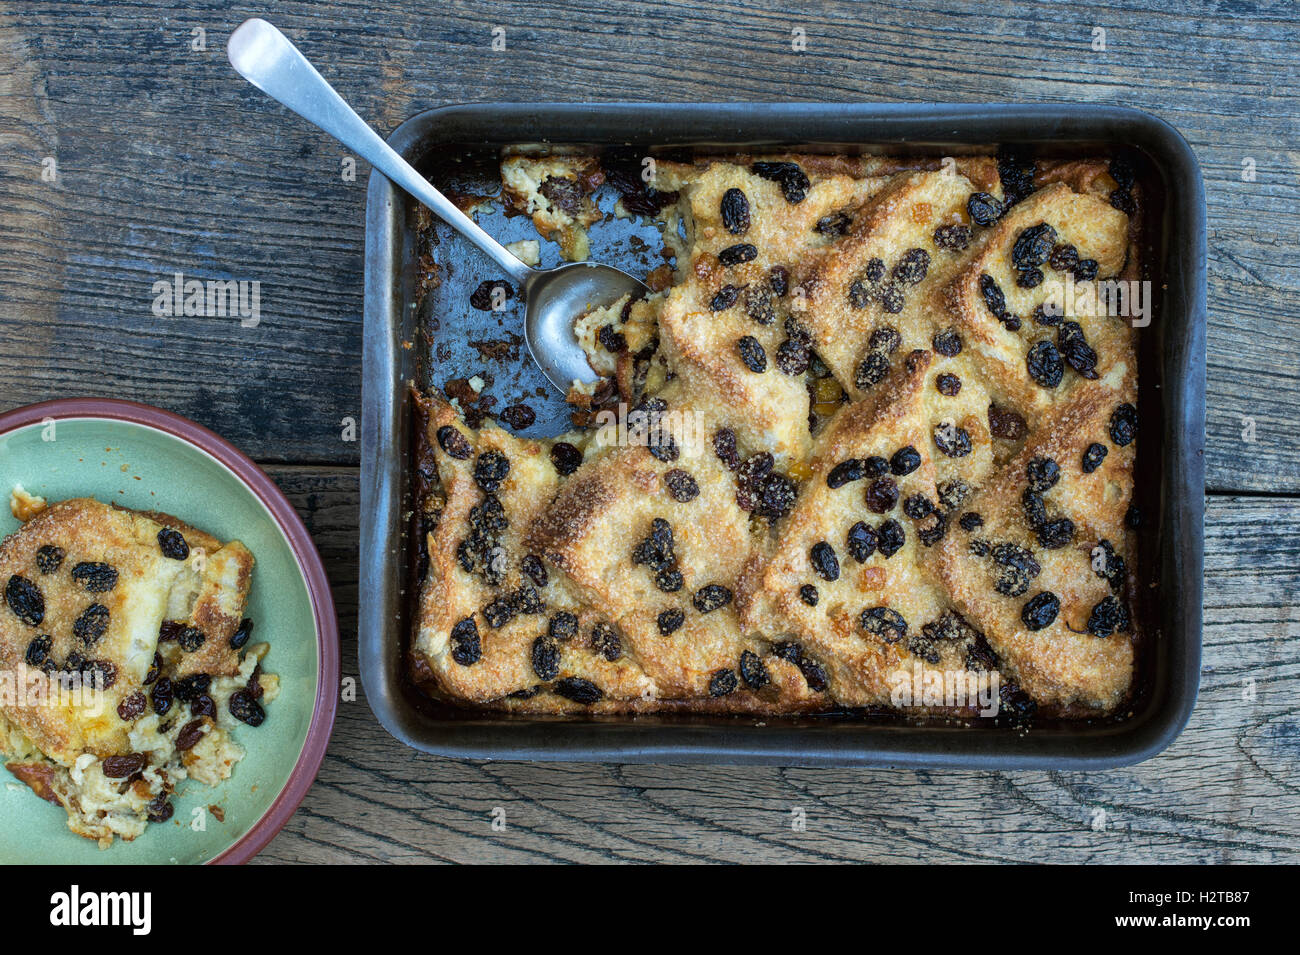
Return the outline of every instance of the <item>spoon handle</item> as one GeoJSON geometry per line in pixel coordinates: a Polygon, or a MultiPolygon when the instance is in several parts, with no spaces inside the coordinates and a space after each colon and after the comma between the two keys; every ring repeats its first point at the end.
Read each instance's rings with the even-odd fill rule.
{"type": "Polygon", "coordinates": [[[263,19],[248,19],[235,30],[228,41],[228,55],[233,68],[250,83],[335,138],[437,214],[499,264],[521,286],[533,271],[483,230],[417,172],[360,117],[277,28],[263,19]]]}

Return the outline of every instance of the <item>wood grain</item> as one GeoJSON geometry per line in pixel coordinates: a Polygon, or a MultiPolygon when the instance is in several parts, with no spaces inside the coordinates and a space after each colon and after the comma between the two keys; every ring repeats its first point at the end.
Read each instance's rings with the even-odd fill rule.
{"type": "MultiPolygon", "coordinates": [[[[1097,773],[868,771],[643,765],[491,763],[420,756],[390,738],[374,718],[363,698],[340,706],[334,737],[316,784],[286,830],[258,857],[260,862],[804,862],[823,861],[1300,862],[1300,788],[1294,775],[1300,748],[1300,546],[1293,529],[1300,520],[1300,500],[1216,497],[1207,500],[1207,571],[1205,648],[1200,699],[1188,728],[1166,753],[1135,767],[1097,773]],[[804,832],[791,828],[799,809],[807,820],[804,832]],[[504,811],[505,831],[491,827],[497,811],[504,811]]],[[[355,614],[357,479],[355,472],[291,468],[271,471],[305,518],[324,555],[341,604],[344,676],[356,676],[355,614]]]]}
{"type": "Polygon", "coordinates": [[[67,3],[31,0],[0,14],[0,172],[8,199],[0,212],[0,406],[9,407],[63,394],[123,394],[187,414],[230,438],[261,461],[354,465],[358,448],[340,439],[343,418],[359,414],[365,168],[344,182],[339,147],[237,78],[225,63],[224,40],[243,16],[263,12],[287,31],[383,132],[421,108],[458,101],[648,100],[1077,101],[1134,105],[1171,121],[1192,143],[1204,169],[1210,216],[1208,487],[1214,491],[1300,492],[1300,444],[1292,436],[1300,408],[1297,362],[1300,216],[1300,153],[1292,148],[1300,91],[1296,6],[1285,0],[1152,4],[921,2],[774,4],[747,2],[451,2],[432,8],[423,0],[300,2],[67,3]],[[189,277],[261,281],[262,322],[250,330],[229,319],[157,319],[150,313],[151,284],[178,271],[189,277]],[[58,155],[58,184],[40,181],[40,158],[58,155]],[[492,51],[492,28],[505,29],[506,50],[492,51]],[[795,28],[807,35],[806,53],[790,49],[795,28]],[[1096,28],[1106,29],[1106,50],[1091,49],[1096,28]],[[195,29],[205,29],[206,50],[192,50],[195,29]],[[1254,163],[1255,179],[1242,181],[1245,161],[1254,163]],[[1253,420],[1254,442],[1241,438],[1253,420]]]}

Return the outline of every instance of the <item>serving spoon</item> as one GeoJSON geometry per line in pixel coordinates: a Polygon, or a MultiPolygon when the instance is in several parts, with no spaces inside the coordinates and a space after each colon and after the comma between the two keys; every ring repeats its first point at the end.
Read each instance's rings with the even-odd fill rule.
{"type": "Polygon", "coordinates": [[[455,206],[383,140],[349,105],[275,26],[256,17],[241,24],[228,40],[228,55],[233,68],[250,83],[338,140],[456,229],[502,267],[519,288],[526,303],[525,338],[530,355],[550,381],[565,394],[575,381],[587,383],[597,379],[573,331],[575,320],[589,309],[610,305],[626,294],[643,295],[649,290],[637,278],[612,266],[587,263],[569,263],[549,269],[532,268],[519,260],[455,206]]]}

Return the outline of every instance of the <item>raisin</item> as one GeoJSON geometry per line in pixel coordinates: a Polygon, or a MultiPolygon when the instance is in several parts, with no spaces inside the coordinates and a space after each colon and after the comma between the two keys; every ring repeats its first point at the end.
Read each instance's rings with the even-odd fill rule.
{"type": "Polygon", "coordinates": [[[228,709],[232,716],[252,727],[259,727],[265,721],[265,712],[262,707],[247,690],[241,689],[232,694],[228,702],[228,709]]]}
{"type": "MultiPolygon", "coordinates": [[[[473,308],[483,311],[493,311],[493,294],[496,289],[501,288],[500,297],[503,302],[514,297],[514,288],[503,280],[488,280],[480,283],[470,295],[470,303],[473,308]]],[[[547,182],[554,182],[553,178],[547,182]]]]}
{"type": "Polygon", "coordinates": [[[1130,624],[1127,612],[1116,598],[1108,595],[1093,607],[1086,625],[1087,632],[1097,637],[1108,637],[1119,631],[1126,630],[1130,624]]]}
{"type": "Polygon", "coordinates": [[[865,502],[867,506],[873,513],[880,514],[886,513],[896,505],[899,497],[899,492],[897,484],[892,478],[879,478],[869,485],[865,494],[865,502]]]}
{"type": "Polygon", "coordinates": [[[1026,489],[1022,495],[1021,501],[1027,524],[1032,528],[1036,529],[1042,526],[1047,522],[1046,509],[1044,501],[1041,495],[1031,489],[1026,489]]]}
{"type": "Polygon", "coordinates": [[[904,284],[913,285],[920,283],[927,275],[931,260],[928,252],[921,248],[912,248],[907,251],[892,270],[892,278],[896,281],[904,284]]]}
{"type": "Polygon", "coordinates": [[[714,672],[711,676],[709,684],[709,695],[716,698],[732,694],[737,688],[738,682],[734,671],[727,669],[721,669],[714,672]]]}
{"type": "Polygon", "coordinates": [[[197,651],[206,641],[206,636],[202,630],[191,626],[185,626],[177,636],[177,641],[183,652],[189,653],[197,651]]]}
{"type": "Polygon", "coordinates": [[[1075,266],[1073,272],[1075,280],[1080,282],[1093,280],[1097,277],[1099,266],[1096,260],[1090,259],[1081,259],[1075,266]]]}
{"type": "Polygon", "coordinates": [[[655,576],[654,581],[657,588],[661,591],[667,593],[674,593],[680,590],[684,585],[684,577],[677,569],[667,568],[658,571],[655,576]]]}
{"type": "Polygon", "coordinates": [[[777,368],[783,373],[790,376],[800,375],[807,371],[809,363],[809,351],[807,345],[797,339],[786,339],[778,347],[775,360],[777,368]]]}
{"type": "Polygon", "coordinates": [[[38,626],[44,621],[45,607],[43,595],[36,585],[22,576],[12,575],[5,588],[5,600],[12,612],[23,622],[32,627],[38,626]]]}
{"type": "Polygon", "coordinates": [[[872,455],[865,459],[863,469],[865,478],[876,478],[884,475],[890,471],[890,463],[884,457],[872,455]]]}
{"type": "Polygon", "coordinates": [[[891,326],[886,325],[874,330],[869,339],[869,349],[885,354],[893,354],[901,344],[902,338],[898,331],[891,326]]]}
{"type": "Polygon", "coordinates": [[[1059,326],[1062,320],[1061,307],[1052,304],[1050,315],[1047,303],[1036,305],[1032,315],[1035,324],[1045,327],[1052,327],[1059,326]]]}
{"type": "Polygon", "coordinates": [[[1048,263],[1054,270],[1062,272],[1069,272],[1073,270],[1080,260],[1076,247],[1067,243],[1055,245],[1049,254],[1048,263]]]}
{"type": "Polygon", "coordinates": [[[1006,312],[999,316],[999,320],[1007,330],[1014,332],[1019,330],[1022,324],[1021,319],[1017,316],[1009,312],[1006,312]]]}
{"type": "Polygon", "coordinates": [[[538,555],[530,554],[524,557],[521,562],[521,571],[538,587],[546,587],[549,581],[548,572],[538,555]]]}
{"type": "Polygon", "coordinates": [[[888,357],[880,352],[872,352],[858,365],[855,375],[855,385],[860,390],[866,390],[882,381],[887,375],[890,369],[888,357]]]}
{"type": "Polygon", "coordinates": [[[960,392],[962,385],[960,377],[954,374],[946,373],[937,376],[935,380],[936,390],[941,394],[948,397],[956,396],[960,392]]]}
{"type": "Polygon", "coordinates": [[[1027,726],[1035,718],[1037,711],[1037,705],[1016,683],[1003,683],[999,689],[1000,714],[1005,714],[1010,725],[1019,726],[1027,726]]]}
{"type": "Polygon", "coordinates": [[[1098,443],[1092,443],[1085,450],[1082,457],[1081,469],[1084,474],[1089,474],[1095,471],[1102,463],[1108,452],[1105,445],[1098,443]]]}
{"type": "Polygon", "coordinates": [[[778,265],[772,267],[769,271],[769,277],[768,281],[774,295],[778,297],[783,297],[787,294],[789,286],[788,282],[789,278],[787,270],[783,267],[778,265]]]}
{"type": "Polygon", "coordinates": [[[517,611],[512,601],[506,598],[498,598],[486,606],[482,611],[484,618],[493,629],[500,629],[516,617],[517,611]]]}
{"type": "Polygon", "coordinates": [[[972,221],[981,226],[992,226],[1003,214],[1003,204],[995,197],[985,192],[977,192],[970,196],[967,203],[967,210],[972,221]]]}
{"type": "Polygon", "coordinates": [[[811,184],[807,176],[797,164],[789,162],[780,162],[760,161],[752,164],[751,171],[760,177],[779,184],[787,202],[797,204],[803,201],[811,184]]]}
{"type": "Polygon", "coordinates": [[[1041,546],[1047,549],[1058,549],[1067,545],[1072,541],[1075,531],[1075,526],[1069,518],[1060,518],[1042,524],[1036,531],[1038,541],[1041,546]]]}
{"type": "MultiPolygon", "coordinates": [[[[500,416],[513,430],[522,430],[531,426],[536,420],[535,412],[527,404],[515,403],[504,408],[500,416]]],[[[622,349],[611,348],[615,351],[622,349]]]]}
{"type": "Polygon", "coordinates": [[[909,497],[904,501],[903,508],[904,514],[913,520],[920,520],[934,513],[934,504],[923,495],[918,494],[909,497]]]}
{"type": "Polygon", "coordinates": [[[965,661],[966,669],[973,671],[991,671],[999,668],[999,661],[996,654],[989,645],[982,633],[974,630],[972,640],[967,649],[965,661]]]}
{"type": "Polygon", "coordinates": [[[551,617],[551,621],[546,631],[551,635],[551,639],[555,639],[561,643],[567,643],[577,636],[577,616],[567,611],[558,611],[551,617]]]}
{"type": "Polygon", "coordinates": [[[708,309],[712,312],[720,312],[728,309],[735,305],[739,295],[739,291],[734,285],[723,285],[710,301],[708,309]]]}
{"type": "Polygon", "coordinates": [[[1029,489],[1042,493],[1048,491],[1058,483],[1060,476],[1060,469],[1056,462],[1051,458],[1036,456],[1029,461],[1026,468],[1029,489]]]}
{"type": "Polygon", "coordinates": [[[884,606],[878,606],[862,610],[860,618],[862,629],[868,633],[881,637],[888,643],[896,643],[908,634],[908,626],[906,620],[896,611],[884,606]]]}
{"type": "Polygon", "coordinates": [[[1141,526],[1143,519],[1143,515],[1141,510],[1137,504],[1130,504],[1125,516],[1125,523],[1126,527],[1133,530],[1137,530],[1141,526]]]}
{"type": "Polygon", "coordinates": [[[886,270],[883,260],[879,258],[872,258],[865,268],[864,275],[867,281],[873,283],[877,283],[884,277],[886,270]]]}
{"type": "Polygon", "coordinates": [[[668,463],[676,461],[680,455],[680,450],[674,436],[656,427],[652,431],[648,438],[647,449],[651,455],[661,462],[668,463]]]}
{"type": "Polygon", "coordinates": [[[557,682],[554,687],[554,692],[560,696],[583,705],[591,705],[603,699],[603,691],[593,683],[585,679],[574,677],[567,677],[557,682]]]}
{"type": "Polygon", "coordinates": [[[93,645],[103,636],[107,629],[110,621],[110,610],[101,604],[95,603],[86,608],[74,622],[72,628],[74,635],[78,638],[87,646],[93,645]]]}
{"type": "Polygon", "coordinates": [[[757,286],[747,291],[745,297],[745,308],[747,316],[756,323],[763,326],[767,326],[773,324],[776,318],[776,312],[771,301],[771,291],[765,286],[757,286]]]}
{"type": "Polygon", "coordinates": [[[736,473],[737,493],[737,501],[743,510],[754,511],[760,504],[758,498],[761,493],[763,479],[769,475],[774,463],[774,459],[770,452],[759,452],[745,460],[738,468],[736,473]]]}
{"type": "Polygon", "coordinates": [[[992,550],[993,561],[1000,566],[999,575],[995,583],[995,590],[1002,595],[1012,597],[1020,596],[1027,590],[1030,583],[1041,571],[1041,567],[1029,551],[1010,543],[1003,543],[995,546],[992,550]]]}
{"type": "MultiPolygon", "coordinates": [[[[216,705],[212,697],[205,693],[197,696],[191,703],[191,714],[195,717],[200,717],[207,716],[216,719],[216,705]]],[[[261,690],[259,683],[257,687],[259,694],[261,690]]]]}
{"type": "Polygon", "coordinates": [[[797,497],[797,487],[794,481],[784,475],[773,473],[761,479],[758,489],[758,501],[755,511],[758,515],[773,520],[781,518],[789,514],[793,508],[797,497]]]}
{"type": "MultiPolygon", "coordinates": [[[[1095,568],[1096,575],[1107,580],[1113,592],[1118,593],[1123,587],[1126,571],[1126,563],[1123,558],[1116,553],[1113,546],[1108,540],[1103,539],[1097,544],[1104,556],[1101,568],[1095,568]]],[[[1094,568],[1096,555],[1094,550],[1094,568]]]]}
{"type": "Polygon", "coordinates": [[[556,642],[548,636],[540,636],[534,640],[531,650],[531,662],[532,668],[538,678],[544,681],[554,680],[558,675],[560,666],[560,651],[556,642]]]}
{"type": "Polygon", "coordinates": [[[550,449],[550,457],[553,465],[558,473],[563,476],[569,475],[576,471],[583,461],[583,453],[573,444],[566,442],[558,442],[550,449]]]}
{"type": "Polygon", "coordinates": [[[846,535],[846,548],[850,556],[858,563],[863,563],[875,552],[877,545],[876,533],[867,525],[860,521],[852,525],[846,535]]]}
{"type": "Polygon", "coordinates": [[[822,217],[814,226],[814,231],[821,235],[833,237],[841,237],[847,234],[852,224],[853,218],[847,213],[840,210],[822,217]]]}
{"type": "Polygon", "coordinates": [[[1043,387],[1051,389],[1060,384],[1064,367],[1060,354],[1051,340],[1043,339],[1037,342],[1029,349],[1026,360],[1028,373],[1034,381],[1043,387]]]}
{"type": "Polygon", "coordinates": [[[897,450],[890,459],[890,471],[897,476],[902,476],[912,473],[921,465],[921,456],[913,446],[909,445],[897,450]]]}
{"type": "Polygon", "coordinates": [[[741,464],[737,449],[734,431],[729,428],[721,428],[713,435],[712,442],[715,454],[728,470],[735,471],[741,464]]]}
{"type": "Polygon", "coordinates": [[[953,511],[962,505],[972,492],[970,486],[960,479],[952,479],[937,487],[940,505],[947,511],[953,511]]]}
{"type": "Polygon", "coordinates": [[[971,554],[981,557],[987,556],[990,552],[990,546],[987,540],[977,538],[971,540],[969,544],[969,550],[971,554]]]}
{"type": "Polygon", "coordinates": [[[823,579],[829,582],[837,580],[840,574],[839,561],[832,546],[824,541],[818,541],[810,550],[810,562],[815,572],[823,579]]]}
{"type": "MultiPolygon", "coordinates": [[[[205,720],[198,718],[191,721],[184,726],[177,735],[175,742],[176,750],[187,751],[193,748],[204,736],[205,720]]],[[[233,712],[235,703],[233,695],[230,704],[233,712]]]]}
{"type": "Polygon", "coordinates": [[[905,305],[905,297],[901,288],[897,284],[889,283],[881,287],[880,294],[880,301],[883,311],[890,314],[896,314],[901,313],[905,305]]]}
{"type": "Polygon", "coordinates": [[[739,243],[723,249],[718,252],[718,259],[724,266],[731,267],[753,260],[757,257],[758,251],[754,245],[747,243],[739,243]]]}
{"type": "Polygon", "coordinates": [[[672,469],[664,474],[664,482],[668,488],[671,495],[677,502],[684,503],[688,502],[699,496],[700,491],[698,483],[693,476],[683,469],[672,469]]]}
{"type": "Polygon", "coordinates": [[[549,176],[540,183],[538,192],[550,202],[553,207],[571,216],[577,216],[581,211],[583,192],[581,185],[573,178],[549,176]]]}
{"type": "Polygon", "coordinates": [[[116,587],[118,580],[118,571],[109,564],[98,562],[83,562],[76,565],[72,570],[72,577],[90,593],[103,593],[111,591],[116,587]]]}
{"type": "Polygon", "coordinates": [[[1137,425],[1137,413],[1135,407],[1129,403],[1123,403],[1116,408],[1111,417],[1109,427],[1109,434],[1112,441],[1119,447],[1123,447],[1132,443],[1136,437],[1137,425]]]}
{"type": "Polygon", "coordinates": [[[1057,235],[1053,227],[1045,223],[1040,223],[1021,231],[1012,248],[1012,262],[1018,269],[1025,270],[1040,266],[1046,262],[1056,243],[1057,235]]]}
{"type": "Polygon", "coordinates": [[[1095,369],[1098,357],[1095,351],[1087,344],[1080,325],[1076,322],[1064,322],[1058,330],[1058,340],[1060,349],[1065,360],[1076,372],[1087,379],[1094,380],[1099,377],[1095,369]]]}
{"type": "Polygon", "coordinates": [[[174,810],[168,798],[165,792],[160,794],[146,806],[148,821],[156,823],[164,823],[172,818],[174,810]]]}
{"type": "Polygon", "coordinates": [[[510,595],[510,599],[519,614],[535,615],[545,613],[546,607],[545,603],[532,585],[523,585],[510,595]]]}
{"type": "Polygon", "coordinates": [[[933,435],[934,442],[944,454],[950,457],[964,457],[971,453],[972,445],[969,433],[964,428],[942,423],[934,428],[933,435]]]}
{"type": "Polygon", "coordinates": [[[163,556],[171,559],[184,561],[189,558],[190,548],[183,535],[179,532],[171,528],[164,528],[157,533],[157,539],[163,556]]]}
{"type": "Polygon", "coordinates": [[[963,530],[970,532],[984,525],[984,520],[978,513],[973,511],[964,513],[959,520],[959,524],[963,530]]]}
{"type": "Polygon", "coordinates": [[[113,779],[124,779],[142,771],[147,763],[146,755],[133,753],[123,756],[108,756],[102,762],[102,772],[105,777],[113,779]]]}
{"type": "Polygon", "coordinates": [[[988,310],[996,317],[1001,318],[1007,311],[1005,296],[1001,288],[993,277],[986,273],[981,273],[979,283],[981,294],[988,310]]]}
{"type": "Polygon", "coordinates": [[[173,688],[175,696],[178,700],[185,702],[191,702],[200,695],[207,692],[211,685],[211,675],[200,673],[191,675],[173,682],[173,688]]]}
{"type": "Polygon", "coordinates": [[[852,309],[859,310],[866,308],[877,295],[876,291],[861,279],[855,279],[850,284],[847,291],[848,301],[852,309]]]}
{"type": "Polygon", "coordinates": [[[800,587],[799,594],[801,600],[807,605],[811,607],[817,606],[820,596],[817,587],[811,584],[805,584],[800,587]]]}
{"type": "Polygon", "coordinates": [[[28,644],[25,654],[25,663],[32,668],[40,668],[49,657],[52,647],[52,637],[48,635],[39,635],[28,644]]]}
{"type": "Polygon", "coordinates": [[[732,592],[725,586],[718,584],[709,584],[699,589],[693,597],[693,605],[702,614],[711,612],[729,604],[732,599],[732,592]]]}
{"type": "Polygon", "coordinates": [[[940,653],[934,642],[923,634],[913,634],[907,641],[906,648],[909,653],[932,664],[938,664],[941,659],[940,653]]]}
{"type": "Polygon", "coordinates": [[[160,677],[152,687],[151,696],[154,710],[159,717],[165,716],[170,710],[173,704],[174,696],[172,681],[166,677],[160,677]]]}
{"type": "Polygon", "coordinates": [[[862,479],[865,473],[865,462],[861,459],[850,458],[835,465],[827,475],[826,482],[829,488],[836,489],[854,481],[862,479]]]}
{"type": "Polygon", "coordinates": [[[663,611],[658,615],[657,622],[658,629],[661,635],[670,635],[679,629],[684,624],[685,616],[681,610],[673,608],[663,611]]]}
{"type": "Polygon", "coordinates": [[[766,667],[759,656],[750,650],[744,650],[741,655],[739,668],[742,680],[753,690],[760,690],[771,682],[770,676],[766,667]]]}
{"type": "Polygon", "coordinates": [[[737,341],[737,348],[742,361],[751,372],[761,373],[766,371],[767,363],[766,353],[759,341],[751,336],[744,336],[737,341]]]}
{"type": "Polygon", "coordinates": [[[457,428],[451,425],[444,425],[437,430],[436,438],[443,451],[451,457],[458,460],[466,460],[472,455],[473,449],[469,442],[457,428]]]}
{"type": "Polygon", "coordinates": [[[1034,164],[1022,156],[1009,150],[1001,150],[997,159],[997,167],[1005,198],[1005,203],[1008,208],[1021,201],[1033,191],[1034,164]]]}
{"type": "Polygon", "coordinates": [[[616,629],[610,624],[603,621],[594,625],[591,634],[591,646],[594,651],[602,656],[609,662],[615,662],[622,657],[622,644],[620,636],[616,629]]]}
{"type": "Polygon", "coordinates": [[[1039,268],[1030,268],[1022,271],[1017,275],[1016,282],[1019,288],[1030,289],[1038,287],[1044,280],[1044,274],[1039,268]]]}
{"type": "Polygon", "coordinates": [[[35,561],[38,568],[43,575],[48,575],[58,572],[66,556],[65,550],[54,545],[44,545],[36,551],[35,561]]]}
{"type": "Polygon", "coordinates": [[[990,404],[988,412],[988,417],[990,433],[995,437],[1010,440],[1019,440],[1027,435],[1027,425],[1023,417],[1016,412],[1002,409],[990,404]]]}
{"type": "Polygon", "coordinates": [[[117,713],[120,719],[126,722],[131,722],[143,715],[147,706],[147,699],[143,691],[136,691],[120,701],[117,707],[117,713]]]}
{"type": "Polygon", "coordinates": [[[895,520],[889,519],[882,523],[878,529],[877,534],[878,548],[881,554],[887,559],[893,556],[905,543],[905,533],[901,524],[895,520]]]}
{"type": "Polygon", "coordinates": [[[248,643],[254,629],[254,622],[248,618],[244,618],[229,639],[229,645],[231,649],[237,650],[241,649],[248,643]]]}
{"type": "Polygon", "coordinates": [[[946,357],[954,357],[962,351],[963,341],[960,335],[953,330],[949,329],[936,334],[932,340],[932,346],[937,353],[946,357]]]}
{"type": "Polygon", "coordinates": [[[946,516],[937,512],[934,515],[934,521],[929,527],[921,527],[918,531],[918,537],[924,546],[930,547],[939,542],[947,534],[948,520],[946,516]]]}
{"type": "Polygon", "coordinates": [[[972,239],[973,233],[970,227],[963,224],[956,224],[937,227],[934,231],[933,236],[934,243],[939,247],[948,251],[957,252],[963,251],[969,246],[972,239]]]}
{"type": "Polygon", "coordinates": [[[1021,613],[1021,618],[1027,628],[1031,631],[1038,631],[1050,626],[1055,620],[1060,610],[1060,602],[1056,595],[1047,590],[1036,595],[1024,604],[1021,613]]]}
{"type": "Polygon", "coordinates": [[[721,198],[720,209],[722,221],[728,232],[735,235],[742,235],[747,232],[750,226],[750,205],[746,195],[740,188],[728,188],[721,198]]]}
{"type": "Polygon", "coordinates": [[[508,474],[510,469],[510,462],[504,454],[494,450],[489,450],[480,454],[475,462],[474,473],[474,478],[479,487],[487,493],[494,493],[498,490],[508,474]]]}
{"type": "Polygon", "coordinates": [[[481,642],[479,632],[475,620],[471,617],[465,617],[455,624],[450,633],[450,642],[452,659],[461,666],[470,666],[478,662],[481,657],[481,642]]]}

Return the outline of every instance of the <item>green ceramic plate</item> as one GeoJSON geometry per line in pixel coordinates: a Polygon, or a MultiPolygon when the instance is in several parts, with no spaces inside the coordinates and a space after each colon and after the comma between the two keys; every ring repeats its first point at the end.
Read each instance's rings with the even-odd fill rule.
{"type": "MultiPolygon", "coordinates": [[[[230,445],[193,423],[160,410],[127,402],[78,399],[36,405],[0,416],[0,501],[6,502],[15,484],[51,502],[84,495],[130,508],[163,511],[225,540],[239,539],[256,558],[248,612],[257,625],[255,639],[272,645],[263,666],[280,677],[281,691],[261,727],[238,726],[235,736],[247,752],[228,781],[214,789],[189,779],[173,801],[176,813],[169,822],[152,825],[133,843],[117,841],[107,851],[69,831],[64,810],[38,799],[29,789],[0,769],[0,859],[12,863],[193,863],[246,860],[264,846],[294,812],[315,777],[333,721],[338,675],[338,625],[320,559],[299,519],[270,479],[230,445]],[[219,806],[222,822],[210,809],[219,806]]],[[[19,523],[4,505],[0,510],[0,539],[18,528],[19,523]]]]}

